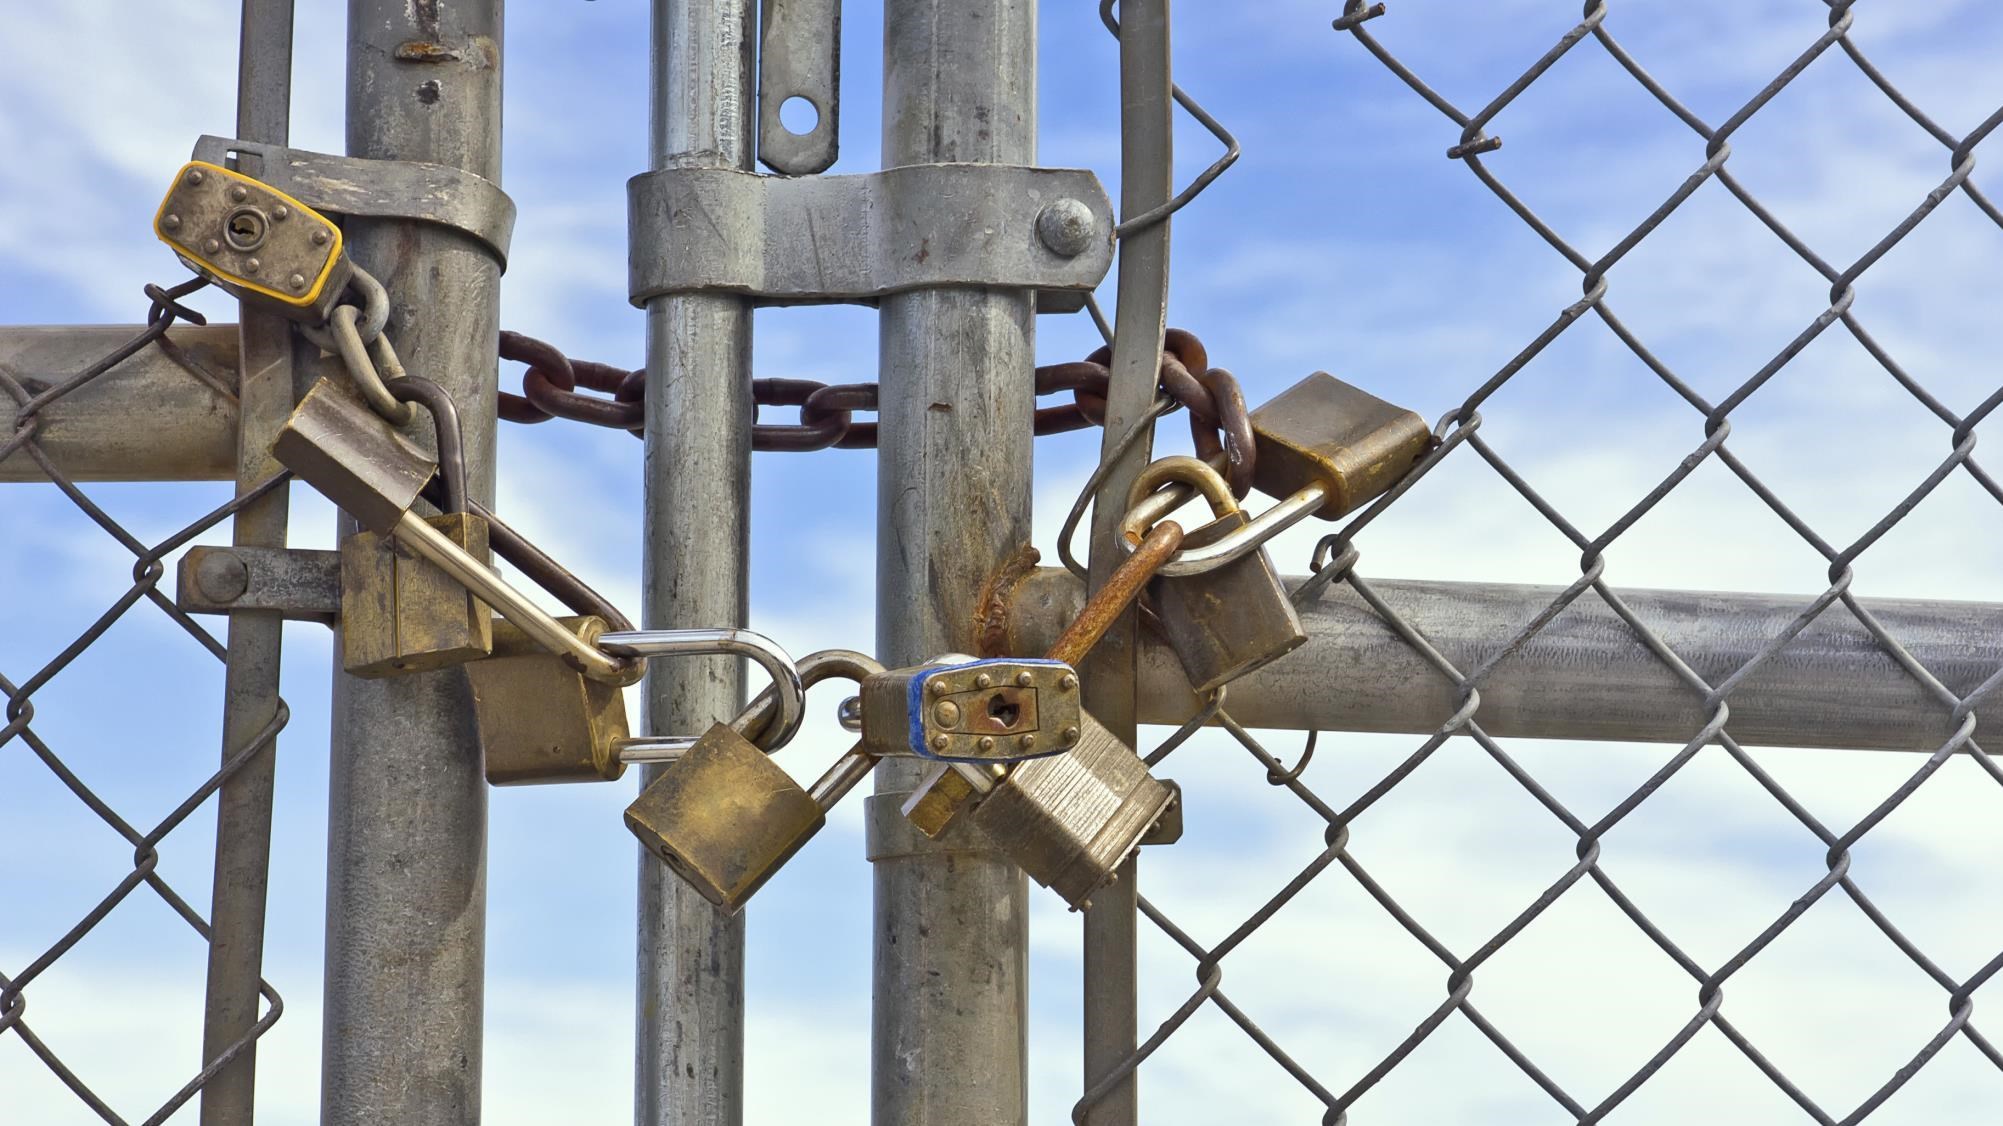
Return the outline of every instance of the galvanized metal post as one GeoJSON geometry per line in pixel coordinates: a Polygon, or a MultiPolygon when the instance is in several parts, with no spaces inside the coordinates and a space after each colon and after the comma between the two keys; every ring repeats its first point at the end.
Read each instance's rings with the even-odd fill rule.
{"type": "MultiPolygon", "coordinates": [[[[463,669],[373,680],[334,676],[322,1114],[327,1126],[470,1126],[479,1120],[484,966],[486,790],[463,669]]],[[[350,155],[448,164],[499,180],[502,0],[350,0],[347,129],[350,155]]],[[[491,253],[468,235],[427,223],[353,219],[346,224],[349,252],[383,281],[393,299],[389,330],[407,366],[442,384],[455,398],[464,432],[469,493],[484,503],[493,500],[499,267],[491,253]]]]}
{"type": "MultiPolygon", "coordinates": [[[[246,759],[219,789],[203,1056],[204,1062],[219,1058],[249,1032],[258,1020],[276,758],[275,741],[246,759]]],[[[245,304],[240,321],[236,487],[239,496],[263,483],[280,469],[269,454],[270,442],[293,404],[294,336],[288,321],[245,304]]],[[[288,141],[293,24],[293,0],[243,0],[238,64],[237,131],[240,138],[283,145],[288,141]]],[[[230,614],[221,756],[226,764],[244,750],[274,719],[278,702],[282,621],[275,611],[246,611],[230,614]]],[[[253,1121],[256,1043],[251,1041],[202,1087],[200,1117],[203,1126],[246,1126],[253,1121]]],[[[284,547],[287,531],[289,490],[281,486],[235,515],[232,542],[237,546],[284,547]]]]}
{"type": "MultiPolygon", "coordinates": [[[[1023,290],[934,289],[885,298],[880,317],[881,422],[878,491],[878,651],[888,665],[913,663],[944,652],[971,650],[975,606],[984,577],[1005,554],[1029,540],[1034,297],[1023,290]]],[[[1026,1118],[1026,883],[1004,856],[965,842],[936,845],[909,828],[896,811],[920,773],[910,761],[885,761],[869,811],[875,895],[872,1121],[901,1126],[1021,1123],[1026,1118]]],[[[1035,162],[1036,8],[1033,0],[886,0],[882,161],[886,167],[929,162],[1035,162]]]]}
{"type": "MultiPolygon", "coordinates": [[[[1092,1126],[1132,1126],[1139,1121],[1137,1076],[1131,1073],[1102,1093],[1095,1088],[1127,1060],[1137,1041],[1137,991],[1138,856],[1121,866],[1116,882],[1096,894],[1083,922],[1083,1079],[1086,1090],[1095,1094],[1082,1120],[1092,1126]]],[[[1166,202],[1172,186],[1172,115],[1168,0],[1128,0],[1120,5],[1122,139],[1121,216],[1139,216],[1166,202]]],[[[1147,425],[1160,368],[1169,275],[1169,220],[1165,217],[1152,225],[1125,233],[1120,244],[1118,292],[1103,454],[1110,457],[1133,425],[1147,425]]],[[[1084,669],[1084,702],[1111,732],[1131,744],[1137,741],[1135,664],[1139,637],[1137,615],[1130,611],[1109,631],[1084,669]]],[[[1096,591],[1126,556],[1118,531],[1130,486],[1151,455],[1151,438],[1143,436],[1108,473],[1093,508],[1089,586],[1096,591]]]]}
{"type": "MultiPolygon", "coordinates": [[[[746,618],[752,310],[741,297],[701,294],[656,298],[647,305],[647,385],[645,625],[655,628],[743,624],[746,618]]],[[[725,917],[642,848],[639,869],[635,1122],[643,1126],[731,1126],[743,1120],[743,916],[725,917]]],[[[651,167],[696,166],[752,169],[755,122],[752,64],[756,6],[749,0],[654,0],[652,25],[650,159],[651,167]]],[[[654,732],[700,731],[710,721],[731,716],[743,701],[742,662],[731,658],[702,658],[660,666],[646,678],[647,723],[654,732]]],[[[643,785],[662,768],[647,767],[643,785]]]]}

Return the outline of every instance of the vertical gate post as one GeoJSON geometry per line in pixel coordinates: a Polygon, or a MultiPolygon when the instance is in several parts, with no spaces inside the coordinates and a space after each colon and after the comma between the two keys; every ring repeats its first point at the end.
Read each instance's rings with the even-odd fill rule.
{"type": "MultiPolygon", "coordinates": [[[[1171,192],[1172,116],[1168,0],[1128,0],[1119,6],[1121,69],[1121,218],[1143,214],[1166,202],[1171,192]]],[[[1137,1040],[1138,859],[1124,863],[1115,882],[1095,894],[1083,922],[1083,1081],[1088,1092],[1127,1061],[1137,1040]]],[[[1114,339],[1102,456],[1111,456],[1133,425],[1151,425],[1146,415],[1155,398],[1164,332],[1169,273],[1169,219],[1127,233],[1121,239],[1114,339]]],[[[1132,745],[1137,741],[1136,659],[1139,636],[1137,615],[1130,610],[1104,638],[1084,669],[1084,702],[1111,732],[1132,745]]],[[[1093,505],[1089,587],[1096,590],[1126,556],[1117,531],[1129,488],[1151,456],[1152,438],[1144,436],[1128,449],[1122,462],[1108,472],[1093,505]]],[[[1089,1126],[1134,1126],[1140,1120],[1137,1074],[1131,1073],[1091,1102],[1082,1121],[1089,1126]]]]}
{"type": "MultiPolygon", "coordinates": [[[[259,1015],[276,757],[275,739],[245,761],[219,788],[203,1054],[204,1062],[218,1058],[254,1027],[259,1015]]],[[[239,327],[238,432],[235,482],[238,496],[257,487],[281,469],[269,453],[270,442],[292,408],[295,336],[287,319],[243,303],[239,327]]],[[[293,28],[293,0],[242,0],[236,135],[247,140],[283,145],[288,141],[293,28]]],[[[229,616],[222,757],[228,763],[272,722],[278,705],[282,620],[276,611],[238,611],[229,616]]],[[[248,1044],[201,1089],[201,1126],[249,1126],[253,1120],[256,1042],[248,1044]]],[[[286,545],[289,491],[283,484],[235,515],[232,541],[235,546],[274,548],[286,545]]]]}
{"type": "MultiPolygon", "coordinates": [[[[646,306],[647,345],[644,621],[648,628],[741,625],[747,620],[752,312],[744,298],[718,294],[684,294],[651,299],[646,306]]],[[[743,1119],[744,916],[726,917],[641,847],[639,873],[635,1121],[640,1126],[734,1126],[743,1119]]],[[[752,77],[755,6],[751,0],[654,0],[652,24],[650,166],[752,168],[755,120],[752,77]]],[[[646,681],[647,725],[656,733],[694,731],[738,711],[743,696],[742,662],[735,658],[684,659],[651,671],[646,681]]],[[[651,782],[662,766],[648,766],[641,782],[651,782]]]]}
{"type": "MultiPolygon", "coordinates": [[[[1027,290],[941,288],[887,296],[880,306],[877,635],[879,657],[892,666],[917,662],[945,652],[971,650],[975,606],[984,577],[1006,553],[1029,540],[1034,296],[1027,290]]],[[[896,811],[920,774],[911,760],[887,760],[877,768],[877,793],[868,804],[869,854],[874,863],[874,986],[872,1120],[880,1126],[1023,1123],[1026,1116],[1025,1004],[1027,924],[1026,877],[1002,854],[958,843],[926,841],[896,811]]],[[[882,160],[885,167],[931,162],[1032,164],[1035,160],[1036,14],[1035,0],[886,0],[882,160]]]]}
{"type": "MultiPolygon", "coordinates": [[[[322,1106],[325,1126],[471,1126],[479,1121],[484,967],[486,790],[465,672],[450,669],[372,681],[334,674],[322,1106]]],[[[351,156],[444,163],[500,180],[502,0],[349,0],[347,139],[351,156]]],[[[407,366],[444,386],[459,407],[470,496],[486,504],[493,500],[499,266],[492,254],[470,236],[429,223],[355,218],[346,223],[349,253],[384,282],[392,299],[388,328],[407,366]]]]}

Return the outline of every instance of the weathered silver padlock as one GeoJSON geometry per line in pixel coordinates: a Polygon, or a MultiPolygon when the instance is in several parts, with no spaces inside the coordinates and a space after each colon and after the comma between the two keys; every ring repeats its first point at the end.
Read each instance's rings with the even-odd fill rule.
{"type": "MultiPolygon", "coordinates": [[[[809,788],[802,788],[739,728],[755,729],[766,701],[762,697],[729,725],[715,724],[657,778],[626,810],[626,824],[645,846],[708,900],[727,913],[734,913],[825,824],[826,813],[867,775],[877,760],[859,741],[809,788]]],[[[860,678],[883,670],[876,662],[851,651],[831,650],[813,654],[800,663],[801,680],[809,684],[835,675],[860,678]]]]}
{"type": "MultiPolygon", "coordinates": [[[[1207,571],[1189,576],[1156,575],[1148,587],[1165,636],[1199,696],[1285,655],[1305,642],[1306,634],[1289,596],[1263,546],[1207,571]]],[[[1225,539],[1249,523],[1222,477],[1208,464],[1192,457],[1172,456],[1150,463],[1136,478],[1128,497],[1129,518],[1122,523],[1122,534],[1130,544],[1138,544],[1148,529],[1139,517],[1143,500],[1163,486],[1177,481],[1194,487],[1210,506],[1215,519],[1186,533],[1181,544],[1184,552],[1225,539]]]]}
{"type": "Polygon", "coordinates": [[[1012,658],[979,659],[951,654],[920,666],[883,671],[864,680],[859,695],[863,745],[877,756],[910,756],[949,761],[984,762],[1012,761],[1059,753],[1074,745],[1079,736],[1080,696],[1078,677],[1070,665],[1056,660],[1012,658]]]}
{"type": "MultiPolygon", "coordinates": [[[[491,611],[463,583],[395,537],[364,528],[340,542],[342,668],[353,676],[376,677],[448,667],[486,656],[493,646],[491,611]]],[[[423,520],[473,559],[485,561],[489,553],[489,521],[469,510],[458,416],[448,393],[431,381],[408,376],[389,385],[398,400],[418,403],[428,409],[437,433],[437,472],[443,486],[443,514],[423,520]]]]}
{"type": "Polygon", "coordinates": [[[325,216],[259,180],[215,164],[195,160],[178,171],[155,216],[154,231],[188,267],[235,296],[310,324],[322,324],[345,288],[352,269],[345,255],[341,229],[325,216]]]}
{"type": "Polygon", "coordinates": [[[437,464],[404,437],[344,383],[322,377],[301,400],[273,443],[273,456],[373,532],[392,535],[445,572],[538,643],[573,660],[588,676],[616,682],[629,674],[627,663],[587,644],[471,554],[410,510],[437,464]]]}
{"type": "Polygon", "coordinates": [[[1108,882],[1177,798],[1172,786],[1154,778],[1138,755],[1088,713],[1082,713],[1080,739],[1068,753],[1019,762],[1004,771],[994,766],[942,762],[907,800],[902,811],[923,833],[938,838],[962,811],[982,833],[1038,883],[1051,888],[1076,910],[1088,906],[1091,894],[1108,882]]]}

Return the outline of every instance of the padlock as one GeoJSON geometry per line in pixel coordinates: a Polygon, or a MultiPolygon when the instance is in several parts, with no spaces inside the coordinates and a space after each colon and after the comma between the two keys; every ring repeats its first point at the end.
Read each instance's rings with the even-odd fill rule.
{"type": "Polygon", "coordinates": [[[864,747],[878,756],[910,756],[963,762],[1012,761],[1059,753],[1074,744],[1079,734],[1080,697],[1078,677],[1070,665],[1054,660],[1007,658],[981,660],[955,655],[922,665],[887,671],[863,680],[859,696],[864,747]]]}
{"type": "MultiPolygon", "coordinates": [[[[648,849],[700,893],[726,913],[734,913],[825,824],[826,813],[867,775],[877,760],[859,741],[809,788],[803,789],[737,728],[754,720],[764,702],[761,698],[729,725],[715,724],[648,786],[626,810],[626,824],[648,849]]],[[[803,681],[810,683],[832,675],[861,677],[882,669],[859,654],[835,650],[811,655],[799,665],[803,681]]]]}
{"type": "Polygon", "coordinates": [[[1312,486],[1321,489],[1321,502],[1313,515],[1333,521],[1376,498],[1400,481],[1430,446],[1431,434],[1421,415],[1393,405],[1322,372],[1314,373],[1250,415],[1256,445],[1254,486],[1272,497],[1287,499],[1312,486]]]}
{"type": "Polygon", "coordinates": [[[437,462],[374,411],[348,383],[323,376],[300,401],[274,441],[272,455],[370,531],[391,534],[437,468],[437,462]]]}
{"type": "MultiPolygon", "coordinates": [[[[339,547],[341,571],[341,629],[343,669],[351,675],[372,678],[448,667],[487,656],[493,645],[490,609],[458,580],[395,536],[365,529],[344,538],[339,547]]],[[[392,393],[402,400],[419,402],[429,408],[438,432],[438,468],[446,512],[424,521],[476,561],[489,558],[489,521],[469,509],[456,415],[443,388],[427,380],[406,377],[391,384],[392,393]]]]}
{"type": "MultiPolygon", "coordinates": [[[[678,761],[697,740],[681,736],[632,737],[620,689],[639,682],[648,659],[667,656],[722,655],[749,656],[772,676],[773,684],[740,718],[739,727],[768,751],[783,746],[796,732],[803,716],[803,682],[800,667],[772,640],[747,630],[709,629],[610,632],[603,616],[581,615],[557,620],[588,646],[636,659],[621,679],[605,680],[587,676],[565,655],[550,652],[509,622],[495,622],[493,656],[466,665],[488,783],[498,785],[609,781],[620,778],[630,763],[678,761]]],[[[825,653],[816,655],[816,666],[844,667],[825,653]]]]}
{"type": "MultiPolygon", "coordinates": [[[[492,655],[466,665],[487,782],[502,785],[617,780],[627,766],[619,751],[631,735],[620,684],[587,677],[559,656],[535,644],[519,628],[503,621],[492,625],[492,655]]],[[[608,625],[596,615],[557,619],[594,645],[608,625]]],[[[634,680],[645,670],[634,665],[634,680]]]]}
{"type": "MultiPolygon", "coordinates": [[[[1202,573],[1184,576],[1158,575],[1148,586],[1162,630],[1199,696],[1282,656],[1304,643],[1307,636],[1288,594],[1263,546],[1202,573]]],[[[1181,547],[1186,552],[1218,541],[1250,522],[1218,472],[1200,459],[1179,456],[1160,459],[1145,467],[1137,477],[1127,499],[1130,512],[1158,488],[1173,481],[1193,485],[1210,504],[1215,519],[1186,533],[1181,547]]],[[[1121,529],[1130,542],[1138,542],[1142,531],[1129,519],[1121,529]]]]}
{"type": "Polygon", "coordinates": [[[972,808],[971,821],[1035,881],[1052,889],[1076,910],[1087,907],[1091,894],[1107,882],[1174,802],[1176,791],[1150,774],[1145,763],[1133,750],[1086,712],[1079,741],[1069,753],[1019,762],[972,808]]]}
{"type": "Polygon", "coordinates": [[[237,297],[311,324],[323,324],[348,283],[352,268],[345,255],[341,230],[328,218],[263,182],[219,165],[195,161],[178,171],[155,216],[155,232],[188,267],[237,297]]]}
{"type": "MultiPolygon", "coordinates": [[[[629,675],[630,664],[587,643],[503,579],[483,560],[463,548],[409,509],[437,466],[345,383],[322,377],[301,400],[273,442],[274,457],[373,532],[390,534],[432,563],[545,648],[564,655],[594,679],[617,681],[629,675]]],[[[409,394],[406,385],[422,382],[407,376],[389,382],[393,395],[409,394]]],[[[456,415],[438,421],[442,431],[456,431],[456,415]]],[[[441,394],[437,399],[450,416],[449,398],[441,394]]]]}

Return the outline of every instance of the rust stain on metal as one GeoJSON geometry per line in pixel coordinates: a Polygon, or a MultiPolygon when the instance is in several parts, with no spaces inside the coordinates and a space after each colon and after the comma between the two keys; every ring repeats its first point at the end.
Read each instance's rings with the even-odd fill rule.
{"type": "Polygon", "coordinates": [[[407,40],[396,45],[393,54],[396,59],[403,61],[427,63],[457,62],[463,57],[457,49],[442,43],[424,40],[407,40]]]}
{"type": "Polygon", "coordinates": [[[1023,543],[1001,560],[983,583],[975,605],[973,632],[976,656],[989,657],[1008,655],[1010,644],[1009,634],[1010,610],[1017,584],[1032,571],[1040,560],[1040,554],[1031,544],[1023,543]]]}

